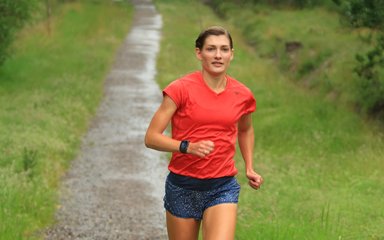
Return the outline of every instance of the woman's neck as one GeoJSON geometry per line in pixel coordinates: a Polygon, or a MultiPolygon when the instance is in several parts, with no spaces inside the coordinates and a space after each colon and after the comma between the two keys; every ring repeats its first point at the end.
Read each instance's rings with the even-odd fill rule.
{"type": "Polygon", "coordinates": [[[202,73],[203,79],[205,82],[214,92],[219,93],[225,90],[227,84],[227,80],[226,75],[225,73],[215,76],[212,75],[203,70],[202,73]]]}

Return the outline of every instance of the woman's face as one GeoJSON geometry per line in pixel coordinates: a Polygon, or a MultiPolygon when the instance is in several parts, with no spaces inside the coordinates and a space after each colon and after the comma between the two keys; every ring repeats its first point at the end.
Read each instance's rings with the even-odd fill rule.
{"type": "Polygon", "coordinates": [[[213,76],[217,76],[225,73],[230,64],[230,62],[233,58],[233,50],[230,46],[230,42],[226,35],[221,35],[217,36],[215,35],[211,35],[206,38],[202,49],[196,48],[196,54],[197,58],[201,61],[203,69],[213,76]]]}

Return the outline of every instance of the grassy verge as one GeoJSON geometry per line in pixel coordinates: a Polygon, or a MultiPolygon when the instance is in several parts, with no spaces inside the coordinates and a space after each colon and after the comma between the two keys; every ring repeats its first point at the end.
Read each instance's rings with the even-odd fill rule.
{"type": "MultiPolygon", "coordinates": [[[[323,8],[303,9],[298,10],[281,8],[279,9],[261,5],[251,6],[240,6],[227,2],[218,4],[217,9],[242,32],[248,42],[257,49],[257,53],[262,59],[273,60],[279,65],[279,69],[294,82],[309,89],[316,89],[315,93],[320,93],[324,98],[341,103],[364,113],[364,106],[369,106],[369,102],[378,100],[373,90],[367,90],[361,85],[368,80],[359,78],[354,69],[360,65],[355,58],[356,54],[365,55],[374,45],[376,32],[368,29],[352,29],[343,24],[341,16],[337,13],[323,8]],[[298,44],[296,49],[288,50],[288,44],[298,44]],[[366,91],[372,93],[364,97],[360,94],[366,91]]],[[[384,78],[383,72],[378,72],[379,79],[384,78]]]]}
{"type": "Polygon", "coordinates": [[[116,52],[129,28],[132,10],[128,4],[96,3],[84,1],[63,4],[51,20],[51,32],[47,32],[47,23],[43,22],[24,28],[14,46],[14,55],[0,69],[0,223],[0,239],[36,239],[40,237],[34,232],[52,222],[57,200],[57,185],[67,166],[78,150],[82,134],[86,131],[89,120],[94,114],[102,95],[103,82],[116,52]]]}
{"type": "MultiPolygon", "coordinates": [[[[383,170],[384,137],[381,129],[368,125],[353,113],[295,86],[289,81],[288,76],[282,74],[274,60],[260,57],[258,50],[253,49],[248,46],[236,26],[215,17],[211,10],[195,1],[165,1],[157,0],[156,4],[164,19],[163,37],[158,62],[158,81],[161,87],[183,74],[201,68],[194,55],[194,40],[202,28],[211,25],[222,25],[232,32],[235,43],[235,57],[230,70],[230,74],[245,83],[253,91],[258,103],[258,109],[254,116],[255,136],[256,134],[255,168],[266,178],[262,190],[255,192],[248,187],[244,174],[244,169],[239,155],[237,157],[239,172],[238,178],[242,185],[239,207],[239,215],[236,239],[252,240],[295,239],[384,239],[384,232],[381,228],[384,224],[383,191],[384,178],[382,174],[383,170]]],[[[262,49],[268,46],[258,46],[262,49]]]]}

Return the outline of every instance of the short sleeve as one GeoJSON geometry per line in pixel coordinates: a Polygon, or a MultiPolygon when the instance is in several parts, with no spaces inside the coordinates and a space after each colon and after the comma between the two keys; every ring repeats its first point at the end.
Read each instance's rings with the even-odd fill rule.
{"type": "Polygon", "coordinates": [[[172,99],[178,108],[182,105],[183,101],[184,94],[182,81],[178,80],[174,80],[176,81],[171,82],[168,86],[163,89],[163,96],[167,95],[168,96],[172,99]]]}
{"type": "Polygon", "coordinates": [[[256,109],[256,101],[252,93],[253,92],[249,92],[249,98],[248,96],[246,103],[245,101],[244,114],[248,114],[254,112],[256,109]]]}

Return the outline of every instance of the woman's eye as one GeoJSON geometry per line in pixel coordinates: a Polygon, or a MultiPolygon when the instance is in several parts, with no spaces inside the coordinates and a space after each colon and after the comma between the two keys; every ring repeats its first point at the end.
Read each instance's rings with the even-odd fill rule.
{"type": "Polygon", "coordinates": [[[216,49],[212,48],[207,48],[207,51],[214,51],[216,49]]]}

